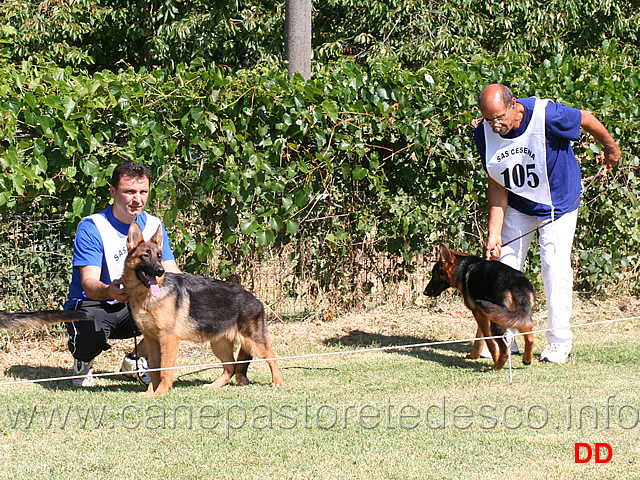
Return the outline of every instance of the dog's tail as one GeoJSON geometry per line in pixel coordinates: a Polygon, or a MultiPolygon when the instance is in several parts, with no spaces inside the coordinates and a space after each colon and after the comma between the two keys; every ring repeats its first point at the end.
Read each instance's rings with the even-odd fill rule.
{"type": "Polygon", "coordinates": [[[521,331],[531,328],[533,323],[532,319],[533,305],[528,302],[519,304],[515,310],[512,310],[485,300],[476,300],[475,303],[489,319],[489,320],[506,328],[512,328],[521,331]]]}
{"type": "Polygon", "coordinates": [[[19,328],[38,327],[54,323],[91,320],[91,318],[84,311],[69,310],[65,311],[61,310],[49,310],[51,311],[29,312],[20,312],[14,313],[0,312],[0,328],[6,328],[10,329],[19,328]]]}

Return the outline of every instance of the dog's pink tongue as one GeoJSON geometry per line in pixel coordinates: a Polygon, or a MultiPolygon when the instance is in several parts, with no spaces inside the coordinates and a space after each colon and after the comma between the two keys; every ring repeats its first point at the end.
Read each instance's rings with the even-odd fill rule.
{"type": "Polygon", "coordinates": [[[156,298],[160,298],[161,296],[161,291],[159,286],[156,281],[155,277],[153,277],[150,282],[150,292],[152,296],[156,298]]]}

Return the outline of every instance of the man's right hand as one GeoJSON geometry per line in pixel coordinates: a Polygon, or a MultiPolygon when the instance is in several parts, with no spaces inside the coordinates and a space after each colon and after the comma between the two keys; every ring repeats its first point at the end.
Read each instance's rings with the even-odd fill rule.
{"type": "Polygon", "coordinates": [[[128,296],[125,291],[124,286],[120,278],[114,281],[109,285],[109,289],[111,293],[113,299],[119,302],[124,303],[128,300],[128,296]]]}
{"type": "Polygon", "coordinates": [[[88,299],[96,301],[104,301],[113,299],[123,303],[127,301],[128,297],[123,288],[121,279],[116,280],[107,285],[100,280],[101,272],[101,268],[96,266],[82,266],[80,270],[81,285],[88,299]]]}
{"type": "Polygon", "coordinates": [[[494,260],[500,257],[501,249],[501,239],[494,239],[488,238],[485,243],[483,252],[485,260],[494,260]]]}

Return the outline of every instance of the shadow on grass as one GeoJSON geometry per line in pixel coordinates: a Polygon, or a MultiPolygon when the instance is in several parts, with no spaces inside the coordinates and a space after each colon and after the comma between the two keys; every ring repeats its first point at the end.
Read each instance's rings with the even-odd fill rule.
{"type": "MultiPolygon", "coordinates": [[[[466,354],[470,352],[472,345],[468,342],[457,342],[430,346],[392,349],[387,352],[410,356],[424,361],[435,362],[449,367],[470,369],[481,371],[487,370],[491,365],[485,360],[474,360],[465,358],[466,354]]],[[[377,348],[430,343],[440,341],[420,337],[387,335],[365,332],[358,330],[353,330],[345,335],[324,340],[325,345],[333,347],[345,347],[355,349],[377,348]]]]}
{"type": "MultiPolygon", "coordinates": [[[[78,387],[73,387],[71,379],[53,380],[59,378],[65,378],[73,375],[71,370],[57,367],[20,365],[15,365],[6,370],[6,376],[15,379],[12,381],[27,381],[36,383],[49,390],[67,391],[68,390],[78,390],[78,387]]],[[[99,374],[96,379],[98,383],[93,387],[87,387],[85,391],[106,392],[118,392],[129,391],[135,393],[145,392],[146,387],[134,380],[120,374],[99,376],[101,374],[110,372],[94,370],[94,374],[99,374]],[[101,381],[110,382],[107,384],[101,381]]],[[[174,384],[172,388],[193,387],[200,387],[211,382],[211,380],[199,379],[184,379],[178,374],[174,384]]],[[[229,386],[235,386],[235,384],[230,383],[229,386]]],[[[7,380],[4,382],[9,382],[12,380],[7,380]]]]}

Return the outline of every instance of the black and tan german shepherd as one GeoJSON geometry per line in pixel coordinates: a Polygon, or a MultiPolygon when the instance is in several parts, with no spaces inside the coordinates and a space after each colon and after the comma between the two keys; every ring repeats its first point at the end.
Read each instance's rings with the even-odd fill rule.
{"type": "MultiPolygon", "coordinates": [[[[437,297],[450,286],[462,294],[465,305],[471,310],[478,325],[476,338],[504,335],[506,328],[514,328],[524,333],[525,345],[523,364],[528,365],[532,363],[534,337],[532,333],[533,323],[532,315],[535,302],[535,294],[532,284],[523,273],[497,261],[488,261],[478,257],[463,253],[452,253],[443,243],[439,248],[439,258],[432,270],[432,278],[423,293],[428,296],[437,297]]],[[[502,340],[498,340],[499,356],[493,339],[488,339],[486,343],[494,361],[493,370],[500,370],[508,359],[507,345],[502,340]]],[[[484,340],[476,340],[468,358],[479,358],[484,344],[484,340]]]]}
{"type": "Polygon", "coordinates": [[[144,336],[149,358],[151,382],[144,396],[164,396],[173,384],[179,344],[182,339],[200,343],[209,342],[214,353],[223,363],[236,361],[234,354],[235,343],[240,345],[237,361],[246,363],[224,365],[223,375],[213,383],[204,386],[216,388],[226,385],[235,374],[238,385],[247,385],[249,381],[246,375],[250,360],[255,357],[266,359],[271,370],[273,386],[281,386],[283,382],[276,356],[271,347],[265,317],[263,304],[249,292],[239,285],[224,281],[188,274],[165,273],[161,263],[162,233],[160,228],[148,242],[144,241],[140,227],[134,222],[130,226],[127,243],[128,253],[122,280],[127,293],[132,316],[144,336]]]}

